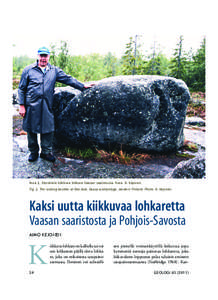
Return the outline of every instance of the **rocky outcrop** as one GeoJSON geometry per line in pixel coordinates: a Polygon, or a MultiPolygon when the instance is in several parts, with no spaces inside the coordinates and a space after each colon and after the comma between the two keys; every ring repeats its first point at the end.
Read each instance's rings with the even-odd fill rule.
{"type": "Polygon", "coordinates": [[[205,120],[203,120],[203,119],[199,117],[194,116],[192,117],[186,117],[186,121],[185,124],[187,125],[196,126],[203,127],[207,124],[205,124],[205,120]]]}
{"type": "Polygon", "coordinates": [[[96,83],[95,86],[82,92],[74,93],[72,87],[70,95],[65,88],[65,90],[60,89],[55,93],[54,104],[55,125],[56,129],[55,133],[58,144],[76,144],[81,145],[88,144],[101,145],[107,147],[116,144],[121,144],[130,147],[141,149],[145,151],[158,152],[175,151],[183,145],[183,130],[187,106],[190,96],[188,89],[183,81],[168,77],[156,76],[119,76],[104,79],[96,83]]]}
{"type": "Polygon", "coordinates": [[[166,178],[182,178],[186,179],[195,178],[197,179],[206,177],[205,164],[205,153],[202,153],[194,158],[187,161],[183,161],[179,163],[171,173],[166,176],[166,178]]]}

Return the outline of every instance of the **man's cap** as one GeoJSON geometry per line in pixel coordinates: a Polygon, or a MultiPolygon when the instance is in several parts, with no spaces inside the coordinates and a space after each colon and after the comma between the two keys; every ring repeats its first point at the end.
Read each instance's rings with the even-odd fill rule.
{"type": "Polygon", "coordinates": [[[41,55],[39,54],[44,54],[49,55],[50,53],[49,49],[46,47],[40,47],[38,50],[38,54],[41,55]]]}

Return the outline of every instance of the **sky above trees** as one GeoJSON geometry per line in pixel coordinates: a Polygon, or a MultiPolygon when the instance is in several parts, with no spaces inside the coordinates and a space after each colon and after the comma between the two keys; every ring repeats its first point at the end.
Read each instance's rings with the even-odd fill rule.
{"type": "MultiPolygon", "coordinates": [[[[12,48],[13,55],[19,56],[26,54],[31,57],[35,57],[38,48],[43,45],[48,46],[52,43],[58,43],[62,40],[68,41],[69,48],[71,55],[84,55],[92,53],[106,54],[110,52],[117,56],[121,56],[125,50],[125,46],[131,36],[140,35],[140,42],[148,49],[152,46],[155,40],[163,47],[166,54],[174,48],[180,35],[184,35],[184,48],[198,48],[202,39],[207,33],[209,22],[205,21],[208,6],[198,1],[184,0],[178,3],[172,0],[160,1],[145,1],[137,0],[133,1],[115,0],[104,2],[97,0],[87,1],[89,0],[75,1],[65,0],[62,2],[54,2],[50,0],[42,2],[38,2],[33,6],[26,0],[21,0],[18,2],[13,3],[13,10],[10,10],[9,26],[5,24],[10,44],[14,44],[17,46],[12,48]]],[[[213,11],[210,11],[210,16],[212,20],[213,11]]]]}
{"type": "MultiPolygon", "coordinates": [[[[129,37],[131,36],[135,37],[136,33],[138,35],[137,42],[142,45],[145,50],[149,50],[153,45],[156,41],[156,46],[161,48],[163,52],[168,56],[170,56],[177,43],[179,38],[179,34],[167,34],[144,32],[136,32],[128,36],[128,32],[121,34],[111,34],[109,33],[104,35],[100,33],[95,33],[90,34],[86,36],[81,37],[75,34],[69,35],[67,39],[69,50],[70,55],[84,55],[94,53],[98,53],[103,55],[110,52],[120,58],[125,51],[126,44],[129,40],[129,37]]],[[[12,48],[13,56],[27,55],[30,57],[36,57],[37,49],[41,46],[45,46],[50,47],[51,44],[58,43],[63,39],[54,38],[53,40],[49,35],[47,38],[38,37],[33,39],[26,40],[22,37],[14,38],[12,45],[14,45],[12,48]]],[[[191,48],[195,49],[199,48],[201,42],[203,38],[204,34],[201,32],[193,34],[189,33],[184,34],[184,47],[187,51],[191,48]]]]}

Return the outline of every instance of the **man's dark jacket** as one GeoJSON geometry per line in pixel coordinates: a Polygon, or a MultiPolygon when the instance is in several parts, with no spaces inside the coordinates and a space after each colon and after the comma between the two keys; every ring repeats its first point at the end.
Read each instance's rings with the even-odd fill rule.
{"type": "Polygon", "coordinates": [[[74,78],[70,76],[65,74],[61,69],[55,66],[48,64],[45,74],[43,72],[38,66],[36,62],[24,69],[22,74],[18,90],[18,97],[20,105],[24,105],[26,109],[26,113],[23,122],[23,129],[28,132],[39,133],[45,134],[54,131],[54,119],[52,107],[53,107],[53,98],[55,85],[56,81],[73,87],[82,91],[84,88],[84,84],[78,81],[74,78]]]}

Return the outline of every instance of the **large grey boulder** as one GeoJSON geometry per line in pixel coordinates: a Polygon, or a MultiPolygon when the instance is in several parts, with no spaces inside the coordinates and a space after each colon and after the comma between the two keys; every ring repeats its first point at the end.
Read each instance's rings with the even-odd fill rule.
{"type": "Polygon", "coordinates": [[[175,151],[183,145],[184,136],[183,131],[187,107],[190,97],[189,91],[186,85],[183,81],[168,77],[156,76],[117,76],[98,81],[94,87],[74,96],[69,96],[66,102],[67,94],[60,98],[60,92],[55,94],[54,105],[54,109],[56,132],[56,136],[59,146],[61,143],[68,144],[78,144],[80,145],[89,144],[99,145],[107,147],[116,144],[137,148],[147,151],[158,152],[175,151]]]}

